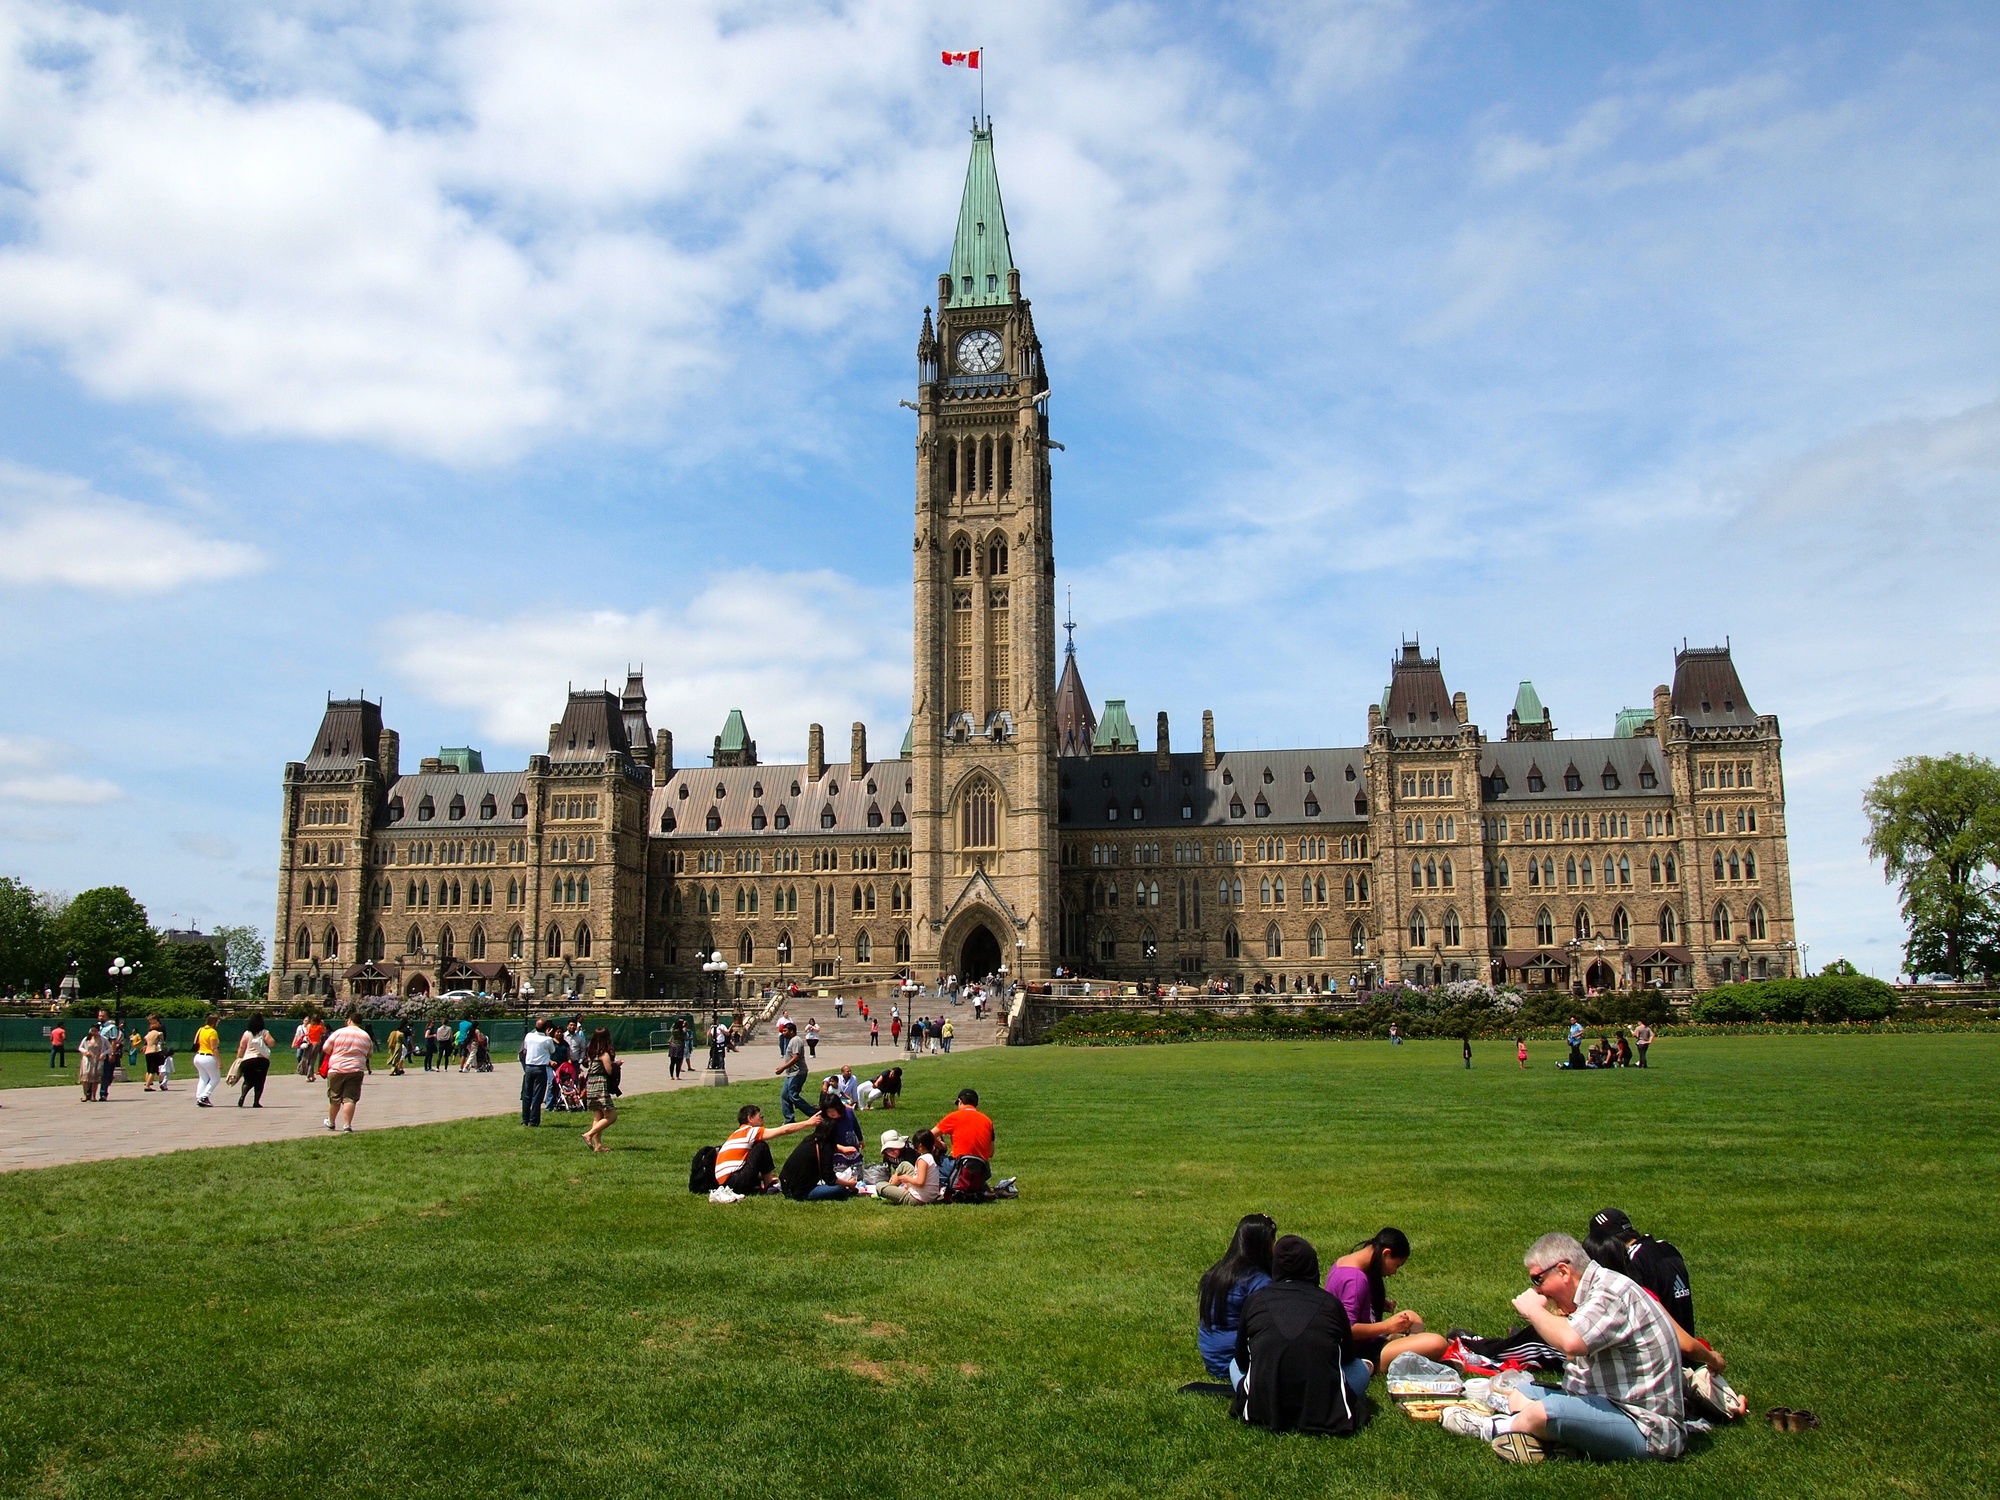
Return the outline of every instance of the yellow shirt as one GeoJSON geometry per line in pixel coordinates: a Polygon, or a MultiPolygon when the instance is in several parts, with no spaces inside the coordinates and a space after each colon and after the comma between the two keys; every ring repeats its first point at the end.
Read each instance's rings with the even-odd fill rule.
{"type": "Polygon", "coordinates": [[[216,1054],[219,1046],[219,1035],[215,1028],[205,1025],[197,1031],[195,1039],[195,1048],[197,1055],[205,1055],[212,1056],[216,1054]]]}

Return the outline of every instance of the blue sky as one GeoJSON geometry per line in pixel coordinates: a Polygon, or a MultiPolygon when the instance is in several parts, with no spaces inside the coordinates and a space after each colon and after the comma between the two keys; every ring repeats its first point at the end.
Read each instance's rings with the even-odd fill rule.
{"type": "Polygon", "coordinates": [[[0,21],[0,869],[59,890],[128,883],[160,920],[271,922],[281,764],[304,754],[326,692],[382,694],[407,756],[468,741],[505,767],[536,748],[565,691],[645,662],[655,715],[695,755],[739,704],[767,757],[800,753],[807,723],[863,720],[891,752],[909,714],[907,549],[914,338],[954,224],[973,92],[936,51],[983,44],[1012,239],[1053,373],[1059,556],[1088,686],[1191,739],[1212,707],[1224,745],[1356,744],[1401,636],[1420,634],[1490,734],[1530,676],[1565,733],[1598,733],[1670,675],[1674,647],[1731,639],[1752,702],[1784,725],[1796,906],[1815,964],[1840,953],[1892,974],[1900,940],[1892,896],[1861,854],[1860,790],[1899,755],[1995,748],[1994,494],[2000,474],[2000,17],[1983,5],[1023,4],[979,10],[920,4],[145,4],[103,9],[16,0],[0,21]]]}

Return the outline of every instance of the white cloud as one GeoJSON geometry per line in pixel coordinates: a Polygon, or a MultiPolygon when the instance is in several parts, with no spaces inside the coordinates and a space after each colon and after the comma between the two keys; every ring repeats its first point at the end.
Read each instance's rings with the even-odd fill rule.
{"type": "MultiPolygon", "coordinates": [[[[719,0],[673,6],[476,0],[442,8],[434,29],[382,16],[325,28],[250,18],[225,34],[226,68],[138,20],[30,0],[0,15],[0,162],[16,232],[0,256],[0,341],[51,351],[96,394],[118,400],[167,399],[226,432],[359,441],[447,461],[484,462],[558,433],[600,426],[672,403],[731,353],[725,330],[742,316],[775,330],[825,330],[923,291],[955,204],[965,145],[954,129],[911,131],[911,119],[944,120],[953,80],[938,77],[933,16],[906,0],[878,0],[836,10],[748,12],[719,0]]],[[[1047,247],[1045,293],[1077,293],[1098,316],[1147,298],[1178,296],[1232,244],[1250,156],[1226,128],[1247,103],[1203,49],[1148,41],[1147,11],[1125,5],[1094,15],[1044,0],[1009,12],[1001,135],[1010,206],[1047,247]]]]}
{"type": "Polygon", "coordinates": [[[644,666],[652,725],[673,730],[680,762],[703,759],[730,708],[742,708],[764,759],[802,758],[808,720],[827,726],[829,755],[845,755],[847,724],[858,719],[871,725],[871,755],[894,756],[910,713],[910,641],[906,595],[863,588],[835,574],[744,571],[717,576],[681,607],[581,613],[535,612],[493,620],[435,611],[403,617],[388,627],[384,637],[393,667],[427,698],[471,715],[482,734],[539,751],[547,747],[547,726],[561,716],[568,687],[622,686],[627,666],[644,666]]]}
{"type": "MultiPolygon", "coordinates": [[[[76,751],[52,741],[20,736],[0,735],[0,803],[52,806],[87,806],[119,801],[126,795],[116,783],[64,769],[78,758],[76,751]]],[[[34,837],[17,826],[13,837],[34,837]]]]}
{"type": "Polygon", "coordinates": [[[234,841],[218,834],[202,832],[176,832],[173,836],[174,843],[184,851],[202,858],[216,860],[229,860],[235,858],[239,851],[238,846],[234,841]]]}
{"type": "Polygon", "coordinates": [[[255,571],[263,565],[262,555],[251,545],[204,536],[166,512],[98,492],[82,480],[0,461],[0,580],[21,585],[52,584],[114,594],[158,593],[192,583],[226,579],[255,571]]]}

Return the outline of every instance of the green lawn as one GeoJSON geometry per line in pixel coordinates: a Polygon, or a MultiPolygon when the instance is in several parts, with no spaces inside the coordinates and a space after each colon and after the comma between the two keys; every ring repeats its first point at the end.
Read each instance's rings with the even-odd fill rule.
{"type": "MultiPolygon", "coordinates": [[[[79,1089],[77,1056],[73,1048],[67,1052],[65,1068],[50,1069],[48,1052],[0,1052],[0,1090],[16,1088],[67,1085],[79,1089]]],[[[192,1051],[183,1050],[175,1055],[172,1089],[193,1088],[195,1080],[192,1051]]],[[[145,1088],[144,1062],[125,1064],[128,1082],[113,1084],[114,1093],[128,1087],[145,1088]]],[[[274,1053],[273,1071],[290,1071],[295,1065],[294,1055],[288,1047],[274,1053]]],[[[225,1070],[233,1057],[233,1044],[222,1054],[225,1070]]],[[[378,1058],[378,1065],[386,1069],[386,1062],[378,1058]]]]}
{"type": "Polygon", "coordinates": [[[585,1154],[569,1121],[532,1133],[500,1119],[29,1173],[0,1178],[1,1492],[75,1497],[160,1495],[611,1496],[1578,1496],[1967,1496],[2000,1491],[1994,1399],[2000,1325],[1995,1087],[2000,1038],[1960,1035],[1689,1040],[1658,1048],[1654,1070],[1565,1076],[1541,1059],[1526,1076],[1492,1043],[1468,1075],[1451,1044],[1262,1043],[980,1052],[913,1068],[906,1108],[869,1126],[929,1124],[961,1083],[976,1084],[1000,1124],[999,1170],[1022,1178],[1019,1202],[921,1211],[873,1203],[712,1205],[685,1192],[688,1158],[747,1097],[775,1098],[775,1085],[634,1100],[603,1158],[585,1154]],[[1242,1212],[1261,1207],[1332,1255],[1388,1222],[1409,1232],[1417,1253],[1394,1290],[1433,1322],[1504,1332],[1526,1244],[1550,1226],[1576,1231],[1607,1201],[1681,1244],[1695,1273],[1698,1313],[1755,1406],[1813,1406],[1827,1426],[1796,1438],[1738,1426],[1677,1465],[1508,1469],[1481,1448],[1388,1410],[1352,1441],[1279,1438],[1230,1426],[1221,1403],[1174,1392],[1201,1372],[1192,1347],[1192,1286],[1242,1212]]]}

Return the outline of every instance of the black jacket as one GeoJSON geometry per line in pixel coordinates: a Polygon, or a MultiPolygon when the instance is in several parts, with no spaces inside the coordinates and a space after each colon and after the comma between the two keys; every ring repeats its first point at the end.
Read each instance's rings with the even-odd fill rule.
{"type": "Polygon", "coordinates": [[[1312,1283],[1287,1281],[1264,1286],[1246,1300],[1240,1320],[1236,1361],[1247,1373],[1231,1407],[1233,1417],[1272,1430],[1343,1436],[1358,1430],[1366,1419],[1366,1407],[1351,1400],[1343,1379],[1342,1364],[1356,1356],[1349,1318],[1339,1300],[1312,1283]]]}

